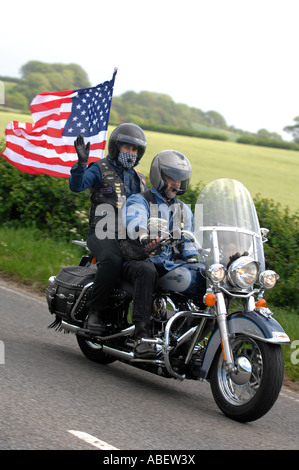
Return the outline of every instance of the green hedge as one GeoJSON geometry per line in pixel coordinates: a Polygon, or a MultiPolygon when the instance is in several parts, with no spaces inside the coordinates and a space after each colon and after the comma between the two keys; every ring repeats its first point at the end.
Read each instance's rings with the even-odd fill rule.
{"type": "Polygon", "coordinates": [[[261,227],[265,227],[269,229],[268,242],[264,244],[265,255],[269,265],[269,269],[272,269],[278,273],[280,277],[275,288],[267,293],[267,298],[274,303],[282,306],[287,305],[295,309],[299,313],[298,307],[299,301],[299,213],[291,214],[288,208],[282,208],[280,204],[276,203],[272,200],[264,199],[259,195],[255,197],[255,203],[261,227]]]}
{"type": "Polygon", "coordinates": [[[252,136],[245,136],[247,135],[240,137],[236,140],[237,143],[241,143],[251,145],[270,147],[275,148],[279,148],[289,150],[294,150],[299,151],[299,146],[298,144],[294,142],[282,141],[274,139],[269,139],[259,138],[252,136]]]}
{"type": "MultiPolygon", "coordinates": [[[[23,173],[7,162],[4,158],[0,158],[1,183],[0,188],[0,221],[2,225],[17,227],[34,227],[39,230],[42,236],[50,236],[55,239],[62,239],[85,238],[88,228],[89,192],[74,193],[69,190],[68,179],[52,177],[45,175],[32,175],[23,173]]],[[[284,209],[273,201],[256,196],[255,202],[261,226],[270,230],[268,243],[264,245],[269,266],[281,276],[275,289],[267,293],[267,297],[277,305],[288,305],[294,308],[299,302],[299,264],[298,260],[299,244],[299,213],[291,214],[287,208],[284,209]]],[[[182,199],[193,208],[202,185],[195,188],[190,188],[182,199]]]]}
{"type": "MultiPolygon", "coordinates": [[[[141,126],[143,130],[146,130],[155,132],[159,132],[169,134],[180,135],[201,138],[216,140],[227,141],[229,137],[220,131],[219,133],[215,132],[203,132],[194,130],[190,128],[178,128],[169,126],[161,125],[155,125],[137,121],[139,120],[137,115],[134,120],[133,118],[130,122],[135,122],[136,124],[141,126]]],[[[121,123],[118,122],[113,123],[111,120],[108,124],[117,126],[121,123]]]]}
{"type": "Polygon", "coordinates": [[[15,226],[28,227],[33,226],[40,230],[42,233],[51,235],[54,238],[61,238],[68,239],[76,237],[85,237],[87,232],[88,224],[89,195],[87,191],[80,193],[74,193],[69,190],[68,179],[52,177],[47,175],[34,175],[23,173],[9,163],[4,158],[0,158],[0,171],[1,175],[0,196],[0,220],[2,224],[15,226]]]}

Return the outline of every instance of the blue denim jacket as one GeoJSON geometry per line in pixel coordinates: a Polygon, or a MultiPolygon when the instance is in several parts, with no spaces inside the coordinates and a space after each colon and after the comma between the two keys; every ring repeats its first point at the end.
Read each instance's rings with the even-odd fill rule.
{"type": "MultiPolygon", "coordinates": [[[[71,174],[69,180],[69,187],[71,191],[76,192],[81,192],[90,187],[99,188],[101,180],[101,173],[98,165],[94,164],[89,167],[82,167],[75,163],[71,170],[71,174]]],[[[126,169],[120,168],[116,165],[114,161],[108,158],[110,162],[113,166],[120,177],[123,181],[126,189],[126,196],[127,198],[133,194],[140,192],[140,181],[138,177],[133,169],[126,169]]]]}
{"type": "MultiPolygon", "coordinates": [[[[147,231],[147,224],[150,213],[150,206],[144,197],[140,194],[134,194],[128,198],[122,212],[123,223],[127,227],[128,235],[134,238],[134,233],[139,230],[142,229],[147,231]]],[[[155,196],[161,217],[169,222],[169,229],[172,230],[173,226],[173,212],[170,207],[177,202],[175,198],[170,205],[168,204],[157,190],[152,187],[151,190],[155,196]]],[[[150,257],[150,260],[156,264],[162,266],[167,270],[173,269],[173,268],[176,263],[170,260],[173,256],[173,250],[169,247],[163,247],[161,254],[150,257]]],[[[186,260],[198,254],[191,242],[185,240],[179,247],[182,259],[186,260]]],[[[193,215],[191,210],[185,203],[184,205],[186,216],[184,227],[186,230],[193,231],[193,215]]]]}

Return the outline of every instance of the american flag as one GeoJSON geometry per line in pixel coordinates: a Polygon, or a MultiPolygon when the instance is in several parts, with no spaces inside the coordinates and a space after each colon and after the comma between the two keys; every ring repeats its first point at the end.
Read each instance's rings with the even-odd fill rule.
{"type": "Polygon", "coordinates": [[[33,123],[22,123],[18,121],[11,121],[5,129],[6,149],[1,155],[20,170],[26,173],[37,174],[46,174],[61,177],[69,177],[71,168],[78,159],[74,145],[74,141],[79,134],[83,135],[86,143],[90,141],[89,163],[99,159],[103,157],[106,143],[108,124],[113,92],[114,83],[117,69],[115,69],[111,80],[94,87],[84,89],[41,93],[34,98],[30,107],[33,123]]]}

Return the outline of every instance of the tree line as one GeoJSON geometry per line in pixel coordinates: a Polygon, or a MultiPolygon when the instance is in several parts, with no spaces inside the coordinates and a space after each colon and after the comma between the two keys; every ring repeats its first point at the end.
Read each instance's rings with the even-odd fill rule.
{"type": "MultiPolygon", "coordinates": [[[[206,111],[180,103],[175,103],[169,95],[146,91],[138,93],[129,90],[120,96],[114,96],[110,113],[110,123],[116,125],[123,122],[134,122],[145,129],[203,137],[216,138],[223,140],[233,140],[248,144],[273,146],[277,147],[299,149],[298,147],[284,141],[278,133],[269,131],[261,128],[256,134],[227,125],[225,118],[219,112],[212,110],[206,111]]],[[[4,108],[19,111],[26,113],[30,111],[30,104],[33,98],[38,94],[45,91],[58,91],[62,90],[86,88],[91,86],[87,74],[79,64],[64,64],[58,63],[50,64],[38,61],[29,61],[21,67],[21,79],[5,76],[0,76],[0,80],[5,83],[5,101],[4,108]]],[[[292,126],[287,126],[283,129],[294,137],[294,142],[299,144],[299,116],[294,119],[296,123],[292,126]]]]}

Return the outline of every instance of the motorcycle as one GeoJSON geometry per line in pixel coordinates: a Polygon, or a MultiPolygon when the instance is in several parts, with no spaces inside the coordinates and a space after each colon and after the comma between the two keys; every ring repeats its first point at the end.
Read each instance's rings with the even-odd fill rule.
{"type": "MultiPolygon", "coordinates": [[[[231,179],[218,179],[208,184],[199,195],[194,214],[194,233],[182,229],[182,239],[190,240],[198,251],[198,260],[176,261],[174,268],[159,278],[159,287],[153,297],[151,323],[151,337],[141,339],[150,343],[157,353],[155,359],[142,359],[134,357],[134,326],[131,319],[133,290],[130,284],[122,280],[113,291],[105,320],[106,330],[101,336],[85,327],[87,311],[86,303],[90,294],[96,269],[95,261],[90,253],[83,256],[78,266],[66,266],[55,276],[50,277],[46,295],[50,312],[56,317],[50,327],[74,333],[81,351],[88,359],[103,364],[108,364],[118,360],[166,378],[208,381],[216,404],[227,417],[240,422],[254,421],[266,414],[274,404],[278,396],[283,382],[284,366],[281,345],[290,344],[289,337],[275,319],[265,300],[265,291],[274,287],[279,277],[274,271],[266,269],[263,245],[267,240],[268,230],[260,227],[253,201],[247,189],[238,181],[231,179]]],[[[178,246],[181,241],[163,227],[163,222],[157,219],[161,236],[160,245],[178,246]]],[[[73,241],[78,245],[86,247],[85,241],[73,241]]]]}

